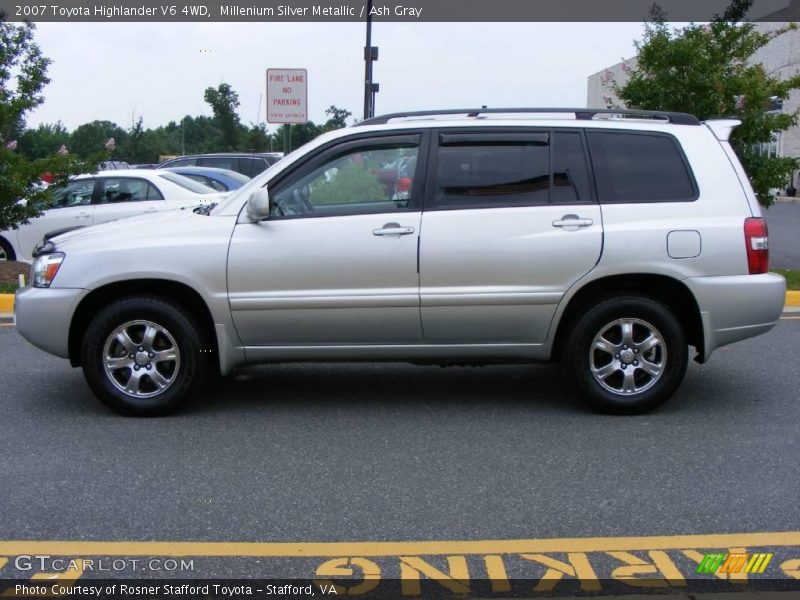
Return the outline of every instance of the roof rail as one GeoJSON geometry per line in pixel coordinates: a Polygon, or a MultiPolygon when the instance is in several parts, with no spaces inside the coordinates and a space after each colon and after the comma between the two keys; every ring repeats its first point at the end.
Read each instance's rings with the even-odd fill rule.
{"type": "Polygon", "coordinates": [[[463,114],[467,117],[475,118],[480,115],[526,113],[536,114],[547,113],[574,113],[576,120],[591,120],[600,115],[617,115],[627,118],[642,118],[667,121],[674,124],[689,125],[700,125],[700,121],[693,115],[686,113],[625,109],[555,108],[473,108],[471,109],[451,109],[416,111],[392,113],[370,118],[355,124],[354,126],[385,124],[394,119],[410,119],[463,114]]]}

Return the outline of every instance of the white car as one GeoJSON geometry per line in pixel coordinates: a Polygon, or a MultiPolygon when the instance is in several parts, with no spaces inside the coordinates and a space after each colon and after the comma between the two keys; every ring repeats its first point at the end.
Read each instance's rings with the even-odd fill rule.
{"type": "Polygon", "coordinates": [[[215,202],[227,195],[181,175],[165,170],[126,169],[128,170],[101,171],[96,174],[77,176],[64,186],[54,191],[53,198],[41,215],[15,230],[0,231],[0,259],[32,262],[32,251],[48,232],[74,227],[88,226],[131,216],[215,202]]]}

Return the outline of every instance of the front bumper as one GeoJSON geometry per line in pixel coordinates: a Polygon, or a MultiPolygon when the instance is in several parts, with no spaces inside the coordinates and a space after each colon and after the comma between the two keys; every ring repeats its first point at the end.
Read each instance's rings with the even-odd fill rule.
{"type": "Polygon", "coordinates": [[[49,353],[62,358],[69,358],[68,340],[71,321],[79,302],[88,294],[90,290],[80,289],[46,288],[36,288],[29,286],[17,291],[14,306],[15,323],[17,331],[32,344],[49,353]]]}
{"type": "Polygon", "coordinates": [[[782,275],[769,274],[713,277],[697,277],[689,278],[684,281],[696,298],[700,313],[704,331],[703,359],[707,360],[714,349],[741,340],[768,332],[777,324],[784,307],[786,284],[782,275]]]}

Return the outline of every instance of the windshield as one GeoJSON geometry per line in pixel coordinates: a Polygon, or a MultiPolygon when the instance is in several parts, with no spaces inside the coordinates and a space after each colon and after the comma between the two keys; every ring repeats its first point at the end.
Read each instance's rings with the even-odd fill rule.
{"type": "Polygon", "coordinates": [[[202,194],[217,193],[217,191],[208,186],[178,174],[169,172],[164,172],[157,175],[183,188],[198,194],[202,194]]]}
{"type": "Polygon", "coordinates": [[[245,175],[235,171],[226,170],[224,174],[225,176],[238,182],[244,184],[250,181],[252,179],[245,175]]]}

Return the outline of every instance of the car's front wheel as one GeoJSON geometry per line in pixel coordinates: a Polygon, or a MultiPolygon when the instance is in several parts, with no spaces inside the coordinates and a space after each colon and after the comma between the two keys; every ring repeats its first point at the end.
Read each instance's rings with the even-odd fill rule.
{"type": "Polygon", "coordinates": [[[688,359],[688,348],[685,334],[678,320],[668,307],[653,299],[642,296],[625,295],[607,298],[586,311],[576,322],[564,350],[566,354],[564,362],[582,395],[596,411],[615,414],[640,414],[653,409],[669,399],[684,377],[688,359]]]}
{"type": "Polygon", "coordinates": [[[156,297],[142,296],[118,300],[101,310],[88,326],[82,343],[82,363],[85,376],[93,392],[105,404],[119,413],[134,416],[157,416],[169,413],[200,390],[206,373],[209,354],[204,351],[200,328],[174,304],[156,297]]]}

